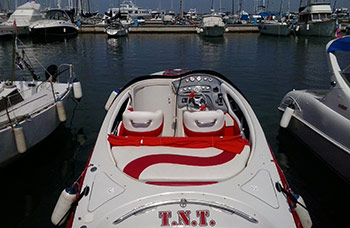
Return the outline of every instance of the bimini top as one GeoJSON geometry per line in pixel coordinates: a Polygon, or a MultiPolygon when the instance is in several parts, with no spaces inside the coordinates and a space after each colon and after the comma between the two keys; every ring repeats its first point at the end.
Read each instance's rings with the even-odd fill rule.
{"type": "Polygon", "coordinates": [[[331,52],[334,53],[336,51],[350,51],[350,36],[344,36],[343,38],[339,38],[331,41],[328,43],[327,53],[331,52]]]}

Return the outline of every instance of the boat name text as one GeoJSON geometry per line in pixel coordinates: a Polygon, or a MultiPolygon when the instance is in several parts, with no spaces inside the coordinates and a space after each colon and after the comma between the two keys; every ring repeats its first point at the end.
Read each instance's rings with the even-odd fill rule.
{"type": "Polygon", "coordinates": [[[181,211],[177,211],[176,215],[177,219],[170,221],[172,217],[172,212],[170,211],[160,211],[159,213],[159,217],[161,220],[161,226],[163,227],[178,226],[190,226],[194,227],[198,226],[203,227],[209,226],[214,227],[216,224],[215,220],[209,220],[210,213],[209,210],[197,210],[195,214],[196,218],[192,220],[191,219],[191,211],[189,210],[179,210],[181,211]]]}

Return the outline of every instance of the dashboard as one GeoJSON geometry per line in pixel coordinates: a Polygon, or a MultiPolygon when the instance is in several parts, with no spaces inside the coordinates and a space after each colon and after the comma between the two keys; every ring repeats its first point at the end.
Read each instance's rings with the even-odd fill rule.
{"type": "Polygon", "coordinates": [[[177,100],[178,108],[188,107],[194,109],[199,109],[204,106],[210,110],[215,110],[220,109],[227,112],[227,107],[224,101],[222,92],[221,91],[221,81],[216,77],[209,74],[201,73],[195,73],[193,74],[187,75],[178,80],[174,81],[173,84],[174,93],[177,94],[177,100]]]}

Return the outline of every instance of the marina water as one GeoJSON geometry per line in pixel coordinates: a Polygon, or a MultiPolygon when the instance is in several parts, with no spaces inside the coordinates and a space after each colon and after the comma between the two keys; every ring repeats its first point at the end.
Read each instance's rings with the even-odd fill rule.
{"type": "MultiPolygon", "coordinates": [[[[133,34],[120,39],[107,39],[104,34],[83,34],[71,39],[51,42],[36,42],[29,39],[23,39],[19,47],[24,47],[37,73],[44,78],[40,64],[46,67],[52,64],[72,63],[76,75],[82,83],[84,97],[78,105],[71,99],[68,109],[68,120],[57,129],[49,138],[17,160],[1,168],[1,192],[2,212],[1,227],[51,227],[50,216],[61,190],[71,184],[79,175],[83,169],[93,147],[105,114],[104,105],[111,91],[122,87],[130,80],[136,77],[171,68],[204,69],[214,70],[226,76],[240,89],[250,102],[261,123],[271,147],[276,155],[293,189],[302,195],[309,209],[315,227],[348,227],[347,214],[341,211],[349,202],[348,191],[349,186],[335,175],[292,135],[286,131],[279,130],[280,115],[277,108],[284,95],[292,89],[327,89],[330,85],[329,74],[324,45],[332,38],[290,37],[283,38],[264,36],[257,34],[238,34],[230,33],[221,38],[203,38],[195,34],[133,34]]],[[[0,79],[11,79],[12,41],[1,40],[0,45],[0,79]]],[[[17,69],[16,74],[18,78],[25,74],[17,69]]]]}

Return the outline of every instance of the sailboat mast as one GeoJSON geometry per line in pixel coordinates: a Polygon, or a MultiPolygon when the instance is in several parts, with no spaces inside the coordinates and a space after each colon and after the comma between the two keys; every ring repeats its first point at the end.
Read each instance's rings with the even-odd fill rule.
{"type": "Polygon", "coordinates": [[[333,12],[334,12],[336,8],[337,0],[335,0],[333,6],[333,10],[332,8],[333,12]]]}
{"type": "Polygon", "coordinates": [[[231,12],[233,16],[234,14],[234,0],[232,0],[231,3],[231,12]]]}
{"type": "Polygon", "coordinates": [[[281,20],[282,14],[282,6],[283,0],[281,0],[280,5],[279,16],[279,20],[281,20]]]}
{"type": "Polygon", "coordinates": [[[15,63],[16,51],[16,47],[17,31],[16,33],[17,28],[15,28],[15,31],[13,37],[13,42],[12,57],[12,65],[11,80],[14,81],[15,79],[15,63]]]}
{"type": "Polygon", "coordinates": [[[180,18],[183,18],[183,0],[180,0],[180,18]]]}

